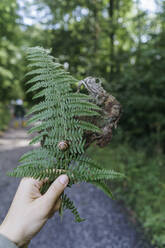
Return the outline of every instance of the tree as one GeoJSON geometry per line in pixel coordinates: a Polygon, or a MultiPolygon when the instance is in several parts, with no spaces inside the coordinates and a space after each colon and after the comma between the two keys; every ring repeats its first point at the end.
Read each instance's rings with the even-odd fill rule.
{"type": "Polygon", "coordinates": [[[6,102],[10,99],[23,96],[23,92],[20,85],[20,79],[22,75],[21,64],[20,62],[22,57],[21,53],[21,49],[19,48],[20,42],[20,32],[21,34],[20,28],[17,22],[18,18],[17,12],[18,8],[16,1],[9,1],[11,0],[6,1],[2,0],[0,3],[0,27],[1,25],[0,34],[0,46],[1,50],[0,55],[0,82],[1,80],[0,89],[0,102],[6,102]]]}

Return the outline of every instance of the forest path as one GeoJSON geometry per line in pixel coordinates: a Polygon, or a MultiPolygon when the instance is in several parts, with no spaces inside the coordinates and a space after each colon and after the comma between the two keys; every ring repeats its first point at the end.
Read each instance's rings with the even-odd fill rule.
{"type": "MultiPolygon", "coordinates": [[[[81,217],[86,218],[86,221],[79,224],[74,222],[73,215],[69,212],[65,212],[62,223],[57,213],[52,219],[50,219],[40,233],[34,238],[29,246],[31,248],[37,247],[44,248],[124,248],[150,248],[151,246],[146,243],[143,238],[143,235],[138,232],[133,224],[129,220],[128,216],[120,205],[116,202],[108,198],[103,192],[89,184],[74,185],[70,191],[68,192],[78,209],[81,217]]],[[[10,128],[0,139],[0,221],[2,221],[6,214],[16,190],[19,182],[18,179],[7,177],[6,172],[17,166],[18,160],[23,153],[29,150],[28,144],[29,140],[26,129],[14,129],[10,128]]]]}

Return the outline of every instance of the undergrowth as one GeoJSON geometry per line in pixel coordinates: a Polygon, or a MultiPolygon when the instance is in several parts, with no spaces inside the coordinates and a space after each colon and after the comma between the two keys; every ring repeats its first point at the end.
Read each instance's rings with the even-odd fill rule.
{"type": "Polygon", "coordinates": [[[9,123],[11,116],[10,118],[10,113],[8,107],[4,104],[0,103],[0,131],[3,131],[7,129],[9,123]]]}
{"type": "Polygon", "coordinates": [[[111,143],[111,146],[101,149],[94,147],[94,146],[89,149],[90,155],[92,154],[93,158],[102,163],[102,166],[107,169],[111,169],[115,168],[126,175],[126,179],[121,182],[120,184],[116,183],[111,183],[111,188],[113,188],[114,195],[116,199],[124,201],[125,205],[130,209],[134,216],[134,217],[138,219],[144,228],[146,236],[150,238],[152,244],[160,248],[165,247],[165,213],[164,209],[165,203],[165,169],[164,162],[165,157],[162,155],[152,155],[149,157],[144,150],[133,150],[129,145],[125,144],[114,146],[111,143]]]}

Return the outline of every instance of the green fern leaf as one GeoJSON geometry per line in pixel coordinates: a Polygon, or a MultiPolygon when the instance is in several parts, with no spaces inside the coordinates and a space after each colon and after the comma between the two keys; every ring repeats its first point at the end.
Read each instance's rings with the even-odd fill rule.
{"type": "MultiPolygon", "coordinates": [[[[36,47],[27,49],[27,58],[29,62],[28,68],[32,69],[27,73],[28,79],[27,84],[29,88],[27,92],[33,92],[34,96],[33,99],[38,99],[39,103],[32,107],[27,116],[31,116],[26,124],[33,124],[28,133],[37,133],[29,144],[41,143],[40,147],[26,153],[20,158],[18,167],[8,173],[9,176],[20,177],[32,177],[39,180],[47,178],[48,180],[41,190],[42,194],[46,191],[50,185],[59,175],[64,174],[68,175],[69,179],[69,187],[78,182],[88,182],[93,184],[102,189],[108,196],[113,197],[108,187],[103,180],[123,178],[123,175],[112,170],[106,170],[89,158],[84,155],[85,151],[85,143],[84,134],[91,132],[101,134],[101,129],[87,120],[95,116],[99,119],[101,111],[100,107],[93,103],[91,96],[85,94],[73,92],[72,86],[79,81],[71,76],[70,73],[65,71],[63,66],[57,62],[55,58],[50,55],[50,51],[39,47],[36,47]]],[[[76,223],[82,221],[76,208],[73,203],[66,194],[62,194],[62,200],[61,213],[67,208],[74,214],[76,223]]]]}
{"type": "Polygon", "coordinates": [[[100,189],[108,196],[113,199],[114,199],[113,195],[109,188],[107,184],[101,181],[100,182],[98,181],[95,181],[91,182],[91,183],[100,189]]]}

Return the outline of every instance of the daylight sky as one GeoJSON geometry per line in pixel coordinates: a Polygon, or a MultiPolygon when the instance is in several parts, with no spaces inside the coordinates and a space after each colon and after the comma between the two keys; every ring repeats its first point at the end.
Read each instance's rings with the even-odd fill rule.
{"type": "Polygon", "coordinates": [[[154,1],[155,0],[141,0],[141,7],[143,10],[147,10],[153,12],[156,10],[156,5],[154,1]]]}
{"type": "MultiPolygon", "coordinates": [[[[38,11],[37,13],[34,7],[31,7],[29,10],[30,16],[28,17],[25,13],[24,11],[20,11],[20,15],[23,17],[23,21],[25,25],[31,25],[35,24],[39,22],[39,20],[40,20],[44,21],[43,20],[45,13],[41,12],[39,17],[38,15],[39,15],[38,11]],[[36,17],[37,16],[37,19],[36,17]]],[[[156,8],[156,5],[154,0],[140,0],[140,6],[142,9],[151,13],[155,12],[156,8]]],[[[24,2],[26,1],[32,4],[33,0],[18,0],[18,2],[21,8],[22,7],[24,6],[24,2]]]]}

